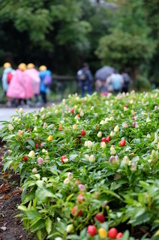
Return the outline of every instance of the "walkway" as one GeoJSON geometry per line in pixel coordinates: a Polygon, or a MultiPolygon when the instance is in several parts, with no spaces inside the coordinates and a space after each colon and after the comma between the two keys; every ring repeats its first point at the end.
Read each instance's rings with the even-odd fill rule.
{"type": "MultiPolygon", "coordinates": [[[[16,108],[0,108],[0,121],[5,121],[11,120],[11,117],[16,114],[16,108]]],[[[27,113],[39,110],[39,108],[24,108],[23,111],[25,112],[29,112],[27,113]]],[[[1,122],[0,123],[0,129],[3,127],[1,122]]]]}

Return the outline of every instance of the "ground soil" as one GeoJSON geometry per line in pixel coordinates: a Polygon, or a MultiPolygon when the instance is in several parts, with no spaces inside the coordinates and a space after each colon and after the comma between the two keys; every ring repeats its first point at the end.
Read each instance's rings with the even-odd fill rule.
{"type": "Polygon", "coordinates": [[[11,172],[7,172],[3,173],[2,168],[3,170],[3,157],[4,153],[3,149],[4,145],[0,143],[0,240],[34,240],[34,238],[32,234],[28,236],[27,232],[24,228],[22,221],[18,218],[13,218],[19,213],[17,209],[17,205],[21,203],[21,197],[20,178],[19,174],[15,174],[11,172]]]}

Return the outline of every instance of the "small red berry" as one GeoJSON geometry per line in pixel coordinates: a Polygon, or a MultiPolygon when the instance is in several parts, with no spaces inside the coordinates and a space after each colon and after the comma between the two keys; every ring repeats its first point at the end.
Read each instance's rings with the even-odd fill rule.
{"type": "Polygon", "coordinates": [[[77,216],[77,217],[82,215],[82,210],[79,210],[78,212],[78,206],[74,206],[72,210],[72,214],[73,216],[77,216]]]}
{"type": "Polygon", "coordinates": [[[106,138],[106,142],[110,142],[111,139],[110,136],[107,136],[106,138]]]}
{"type": "Polygon", "coordinates": [[[107,142],[106,138],[102,138],[101,142],[105,142],[106,143],[107,142]]]}
{"type": "Polygon", "coordinates": [[[119,144],[121,147],[125,146],[126,142],[125,140],[121,140],[119,143],[119,144]]]}
{"type": "Polygon", "coordinates": [[[22,159],[22,161],[27,161],[28,159],[28,157],[27,156],[23,156],[22,159]]]}
{"type": "Polygon", "coordinates": [[[108,237],[111,239],[117,238],[116,237],[118,233],[117,229],[115,228],[111,228],[108,232],[108,237]]]}
{"type": "Polygon", "coordinates": [[[31,129],[30,128],[26,129],[29,131],[27,132],[31,132],[31,129]]]}
{"type": "Polygon", "coordinates": [[[62,126],[60,124],[59,129],[59,131],[62,131],[62,126]]]}
{"type": "Polygon", "coordinates": [[[89,225],[87,228],[87,233],[91,236],[92,236],[96,235],[97,231],[96,227],[92,225],[89,225]]]}
{"type": "Polygon", "coordinates": [[[104,215],[101,213],[99,213],[95,215],[95,217],[99,222],[103,223],[105,220],[104,215]]]}
{"type": "Polygon", "coordinates": [[[86,135],[86,132],[82,129],[81,131],[81,135],[84,136],[86,135]]]}
{"type": "Polygon", "coordinates": [[[128,108],[128,104],[126,104],[125,107],[128,108]]]}
{"type": "Polygon", "coordinates": [[[73,114],[74,113],[74,109],[73,108],[69,111],[73,114]]]}
{"type": "Polygon", "coordinates": [[[35,144],[35,148],[38,149],[39,148],[39,144],[35,144]]]}
{"type": "Polygon", "coordinates": [[[121,239],[123,237],[123,233],[120,232],[116,235],[116,239],[121,239]]]}

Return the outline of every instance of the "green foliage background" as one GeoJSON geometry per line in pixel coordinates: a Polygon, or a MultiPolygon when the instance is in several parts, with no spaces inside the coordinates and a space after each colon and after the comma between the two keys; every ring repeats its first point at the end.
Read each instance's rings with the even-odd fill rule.
{"type": "Polygon", "coordinates": [[[84,61],[89,61],[93,73],[104,64],[113,66],[121,70],[126,67],[131,72],[133,79],[139,73],[157,84],[159,72],[158,68],[159,62],[159,14],[159,0],[114,0],[108,2],[115,4],[115,8],[109,8],[92,5],[89,0],[38,0],[22,0],[1,0],[0,3],[0,66],[6,61],[10,61],[15,68],[21,62],[33,62],[38,66],[45,63],[55,74],[71,74],[75,75],[77,70],[84,61]]]}

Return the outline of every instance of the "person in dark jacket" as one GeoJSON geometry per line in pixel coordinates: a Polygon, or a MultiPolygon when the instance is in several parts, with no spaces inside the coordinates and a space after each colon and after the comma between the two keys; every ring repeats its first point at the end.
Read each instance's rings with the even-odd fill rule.
{"type": "Polygon", "coordinates": [[[123,92],[127,93],[129,90],[130,82],[131,80],[129,75],[127,74],[129,73],[123,72],[122,75],[123,79],[123,83],[122,92],[123,92]]]}
{"type": "Polygon", "coordinates": [[[89,94],[92,95],[92,86],[93,80],[91,72],[89,69],[89,67],[88,63],[84,63],[83,66],[84,67],[77,72],[77,77],[79,84],[81,87],[81,93],[83,98],[85,94],[85,91],[88,91],[89,94]]]}

